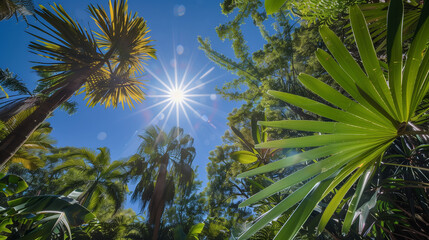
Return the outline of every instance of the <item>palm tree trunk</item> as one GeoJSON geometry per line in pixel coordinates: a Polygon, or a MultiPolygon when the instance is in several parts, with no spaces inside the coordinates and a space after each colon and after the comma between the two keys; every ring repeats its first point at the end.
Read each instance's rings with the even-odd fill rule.
{"type": "Polygon", "coordinates": [[[153,232],[152,240],[157,240],[158,238],[160,226],[160,223],[163,212],[165,208],[165,198],[163,198],[162,200],[161,198],[161,203],[159,203],[159,206],[157,210],[156,210],[154,231],[153,232]]]}
{"type": "Polygon", "coordinates": [[[98,183],[98,180],[97,180],[93,182],[89,188],[76,199],[79,203],[81,205],[89,209],[90,200],[94,192],[95,188],[98,183]]]}
{"type": "Polygon", "coordinates": [[[165,201],[166,203],[165,195],[167,180],[167,169],[169,158],[169,154],[165,154],[160,158],[161,163],[160,165],[155,187],[151,200],[149,204],[149,214],[150,212],[149,223],[154,225],[154,229],[153,233],[152,240],[157,240],[158,238],[161,218],[165,207],[165,201]]]}
{"type": "Polygon", "coordinates": [[[103,64],[99,63],[94,67],[83,72],[74,78],[69,80],[69,84],[56,92],[42,103],[39,106],[34,112],[23,121],[4,139],[0,142],[0,169],[2,169],[7,162],[25,142],[34,131],[57,107],[67,100],[84,84],[86,80],[95,70],[100,68],[103,64]]]}

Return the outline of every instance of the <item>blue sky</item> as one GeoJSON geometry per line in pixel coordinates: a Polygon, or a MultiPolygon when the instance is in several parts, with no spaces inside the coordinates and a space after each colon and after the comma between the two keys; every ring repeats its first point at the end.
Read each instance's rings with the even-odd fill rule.
{"type": "MultiPolygon", "coordinates": [[[[189,0],[185,1],[145,1],[129,0],[129,8],[140,16],[144,17],[151,31],[150,35],[157,50],[158,60],[151,60],[147,62],[148,69],[161,80],[168,84],[166,72],[174,79],[176,65],[179,80],[186,74],[184,81],[189,82],[192,78],[196,77],[189,87],[196,87],[192,93],[207,95],[192,99],[200,104],[188,103],[194,108],[195,112],[188,110],[189,124],[183,112],[180,113],[180,126],[195,138],[195,144],[197,155],[193,164],[199,166],[198,171],[199,179],[203,181],[203,188],[207,182],[205,167],[208,162],[209,152],[222,143],[221,137],[227,129],[226,120],[228,114],[234,107],[238,107],[239,103],[227,101],[215,94],[215,86],[221,87],[223,83],[232,80],[234,76],[211,62],[198,47],[197,36],[208,37],[212,42],[213,47],[231,58],[233,54],[230,43],[219,41],[215,31],[215,26],[233,19],[221,14],[220,1],[189,0]]],[[[53,127],[52,137],[57,140],[57,147],[68,146],[95,148],[102,147],[109,147],[113,160],[129,156],[135,153],[140,141],[137,135],[142,134],[149,123],[156,123],[161,126],[165,125],[165,131],[176,125],[176,117],[174,111],[167,122],[168,111],[158,115],[166,104],[161,104],[155,107],[149,108],[163,99],[159,98],[149,98],[131,110],[119,108],[115,109],[98,106],[91,108],[87,107],[80,94],[72,99],[79,103],[77,113],[70,116],[59,110],[55,111],[54,116],[49,119],[53,127]]],[[[36,32],[21,21],[10,20],[0,22],[1,33],[0,44],[2,55],[0,59],[0,67],[9,69],[20,76],[30,87],[34,87],[38,77],[31,69],[31,61],[44,60],[29,52],[27,47],[30,41],[35,39],[25,31],[36,32]]],[[[69,0],[55,2],[64,6],[68,13],[84,26],[95,29],[86,7],[90,3],[98,3],[107,7],[108,0],[99,1],[69,0]]],[[[147,71],[142,79],[147,81],[148,86],[145,92],[149,95],[165,94],[158,90],[166,88],[147,71]]],[[[53,1],[41,0],[35,0],[36,4],[47,5],[53,1]]],[[[28,21],[35,23],[34,19],[30,17],[28,21]]]]}

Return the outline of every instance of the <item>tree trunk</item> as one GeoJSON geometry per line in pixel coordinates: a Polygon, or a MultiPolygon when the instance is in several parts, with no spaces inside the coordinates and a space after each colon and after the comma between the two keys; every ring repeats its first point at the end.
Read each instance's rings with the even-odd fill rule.
{"type": "Polygon", "coordinates": [[[96,69],[100,68],[103,64],[99,63],[93,68],[84,71],[76,77],[69,80],[69,84],[56,92],[42,103],[39,106],[34,112],[23,121],[4,139],[0,142],[0,169],[3,169],[7,162],[25,142],[34,131],[57,107],[67,100],[83,85],[90,74],[96,69]]]}
{"type": "Polygon", "coordinates": [[[157,240],[158,238],[159,233],[160,225],[161,218],[165,207],[165,199],[161,199],[161,201],[159,207],[156,211],[154,231],[153,232],[152,240],[157,240]]]}
{"type": "Polygon", "coordinates": [[[150,201],[149,206],[149,223],[154,225],[154,229],[153,233],[152,240],[157,240],[159,234],[160,222],[165,206],[166,198],[165,200],[165,195],[167,179],[167,168],[169,159],[169,155],[166,153],[161,157],[160,162],[159,172],[157,178],[155,188],[150,201]]]}
{"type": "Polygon", "coordinates": [[[89,188],[76,199],[79,203],[81,205],[89,209],[90,199],[91,199],[95,188],[98,183],[98,180],[97,180],[93,182],[89,188]]]}

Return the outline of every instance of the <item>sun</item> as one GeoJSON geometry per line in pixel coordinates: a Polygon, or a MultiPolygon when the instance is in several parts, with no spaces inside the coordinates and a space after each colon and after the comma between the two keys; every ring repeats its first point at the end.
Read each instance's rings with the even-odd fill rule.
{"type": "Polygon", "coordinates": [[[149,67],[145,67],[145,70],[161,85],[156,86],[152,84],[148,84],[146,85],[152,89],[153,93],[146,95],[149,98],[156,98],[156,103],[144,109],[140,110],[142,112],[159,106],[163,106],[161,110],[156,114],[149,123],[148,125],[155,124],[159,121],[164,121],[161,127],[163,130],[170,117],[175,115],[176,121],[175,125],[180,127],[183,123],[182,116],[190,126],[192,131],[194,132],[193,125],[191,121],[190,114],[195,116],[212,127],[216,129],[215,125],[205,115],[200,113],[195,107],[199,106],[201,107],[208,108],[210,107],[202,103],[201,98],[208,97],[213,100],[217,98],[215,94],[206,94],[200,93],[202,87],[220,78],[221,76],[206,80],[207,76],[214,70],[214,67],[207,69],[208,64],[199,70],[199,72],[192,76],[188,76],[188,71],[190,67],[191,63],[189,62],[182,76],[178,76],[178,70],[176,64],[174,64],[174,75],[172,78],[170,75],[162,61],[160,59],[160,63],[164,71],[165,77],[157,76],[149,67]]]}
{"type": "Polygon", "coordinates": [[[184,90],[179,88],[175,89],[173,89],[168,93],[169,97],[170,100],[176,104],[181,104],[185,101],[186,95],[184,90]]]}

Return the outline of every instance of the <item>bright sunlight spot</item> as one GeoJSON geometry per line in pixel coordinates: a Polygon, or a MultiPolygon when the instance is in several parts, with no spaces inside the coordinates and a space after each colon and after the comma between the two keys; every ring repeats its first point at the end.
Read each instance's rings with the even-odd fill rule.
{"type": "Polygon", "coordinates": [[[179,104],[183,102],[184,101],[186,96],[184,91],[181,89],[173,89],[173,90],[169,92],[169,99],[174,102],[179,104]]]}

